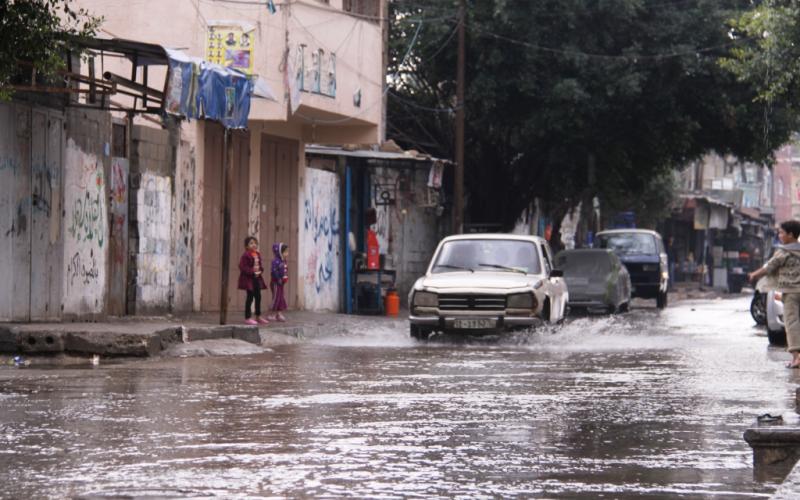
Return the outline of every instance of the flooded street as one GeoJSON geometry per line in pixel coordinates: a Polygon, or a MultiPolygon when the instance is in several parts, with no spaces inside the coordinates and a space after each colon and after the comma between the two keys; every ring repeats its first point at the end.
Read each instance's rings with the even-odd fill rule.
{"type": "Polygon", "coordinates": [[[764,331],[754,327],[749,314],[749,296],[736,299],[679,303],[659,312],[650,304],[625,315],[574,318],[562,327],[481,340],[420,343],[409,338],[407,325],[399,320],[393,328],[358,317],[349,332],[271,348],[272,352],[246,357],[164,359],[78,369],[0,369],[0,497],[9,498],[140,496],[253,498],[258,497],[463,497],[637,498],[768,497],[777,485],[753,481],[752,452],[741,436],[758,414],[793,411],[799,371],[785,369],[786,352],[768,347],[764,331]]]}

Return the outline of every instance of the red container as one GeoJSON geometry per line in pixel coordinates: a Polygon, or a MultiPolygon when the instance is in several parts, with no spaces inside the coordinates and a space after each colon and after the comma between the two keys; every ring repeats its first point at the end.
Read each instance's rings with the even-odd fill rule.
{"type": "Polygon", "coordinates": [[[393,290],[389,290],[386,295],[385,300],[385,308],[387,316],[399,316],[400,300],[398,294],[393,290]]]}
{"type": "Polygon", "coordinates": [[[376,232],[368,229],[367,236],[367,268],[377,270],[380,266],[380,262],[379,245],[376,232]]]}

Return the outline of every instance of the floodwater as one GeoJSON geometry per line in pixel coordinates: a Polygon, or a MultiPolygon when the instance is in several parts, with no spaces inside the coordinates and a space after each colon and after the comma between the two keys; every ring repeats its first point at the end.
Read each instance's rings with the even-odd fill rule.
{"type": "Polygon", "coordinates": [[[777,485],[753,481],[752,452],[741,436],[758,414],[791,412],[799,374],[782,366],[789,355],[768,347],[764,332],[752,326],[748,298],[680,303],[662,311],[644,307],[622,316],[577,318],[562,327],[481,340],[419,343],[408,338],[407,325],[356,319],[349,331],[273,349],[256,356],[153,360],[80,369],[0,369],[0,496],[10,498],[203,497],[519,498],[757,498],[768,497],[777,485]]]}

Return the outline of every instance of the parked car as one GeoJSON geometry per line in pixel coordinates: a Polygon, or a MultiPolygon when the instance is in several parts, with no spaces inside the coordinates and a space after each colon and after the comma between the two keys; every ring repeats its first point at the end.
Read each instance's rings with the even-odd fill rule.
{"type": "Polygon", "coordinates": [[[766,310],[766,325],[768,340],[771,345],[786,345],[786,336],[784,324],[782,296],[780,292],[770,291],[764,291],[760,289],[764,279],[763,277],[756,286],[757,291],[761,290],[761,293],[765,294],[766,310]]]}
{"type": "Polygon", "coordinates": [[[624,264],[629,272],[632,287],[631,292],[632,297],[655,298],[658,309],[666,308],[668,300],[668,289],[669,275],[667,254],[660,234],[652,230],[636,229],[617,229],[598,232],[596,236],[595,247],[600,248],[607,248],[613,250],[624,264]]]}
{"type": "Polygon", "coordinates": [[[609,249],[576,249],[562,251],[557,254],[555,260],[555,266],[562,271],[569,291],[569,300],[568,304],[570,308],[584,309],[591,312],[598,311],[613,313],[628,311],[631,295],[631,281],[628,271],[614,252],[609,249]]]}
{"type": "Polygon", "coordinates": [[[561,321],[564,317],[568,296],[567,288],[561,272],[553,267],[551,250],[546,240],[540,237],[499,234],[473,234],[447,237],[439,243],[425,275],[417,280],[409,294],[410,320],[410,335],[418,339],[426,339],[433,331],[487,333],[522,327],[530,327],[546,321],[554,323],[561,321]]]}

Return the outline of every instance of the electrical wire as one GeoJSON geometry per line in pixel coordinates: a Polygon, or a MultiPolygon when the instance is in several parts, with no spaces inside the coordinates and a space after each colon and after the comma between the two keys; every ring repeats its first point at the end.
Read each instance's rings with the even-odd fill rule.
{"type": "MultiPolygon", "coordinates": [[[[281,2],[273,2],[275,6],[285,6],[300,5],[307,7],[332,13],[344,13],[350,16],[381,23],[386,22],[388,19],[380,16],[372,16],[355,12],[338,9],[323,4],[315,3],[308,3],[301,0],[288,0],[281,2]]],[[[266,0],[210,0],[210,1],[222,3],[229,3],[243,5],[250,5],[254,7],[266,7],[267,3],[266,0]]],[[[426,18],[409,18],[404,20],[415,22],[434,22],[454,18],[455,14],[445,16],[426,18]]]]}
{"type": "Polygon", "coordinates": [[[516,39],[471,26],[467,28],[476,32],[481,36],[485,36],[517,45],[522,46],[539,51],[563,55],[577,56],[594,59],[614,60],[632,62],[637,62],[640,60],[657,60],[680,57],[713,51],[719,49],[733,46],[742,43],[743,39],[733,40],[719,45],[697,48],[685,51],[656,54],[633,54],[619,55],[592,53],[576,50],[561,49],[534,44],[523,40],[516,39]]]}
{"type": "Polygon", "coordinates": [[[454,113],[459,107],[436,108],[424,106],[417,104],[412,101],[406,99],[395,93],[390,90],[388,93],[389,96],[406,105],[410,107],[424,111],[434,112],[449,113],[454,113]]]}

